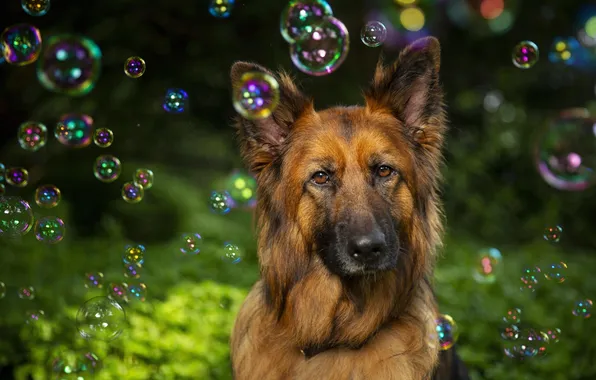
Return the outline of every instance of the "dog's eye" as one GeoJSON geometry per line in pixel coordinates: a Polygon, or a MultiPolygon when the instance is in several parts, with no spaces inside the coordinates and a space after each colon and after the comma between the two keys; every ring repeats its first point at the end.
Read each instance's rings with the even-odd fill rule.
{"type": "Polygon", "coordinates": [[[330,178],[328,174],[322,171],[318,171],[312,176],[311,181],[318,185],[323,185],[329,182],[330,178]]]}
{"type": "Polygon", "coordinates": [[[394,171],[391,167],[390,167],[386,165],[382,165],[377,168],[376,173],[378,176],[383,178],[388,177],[395,172],[394,171]]]}

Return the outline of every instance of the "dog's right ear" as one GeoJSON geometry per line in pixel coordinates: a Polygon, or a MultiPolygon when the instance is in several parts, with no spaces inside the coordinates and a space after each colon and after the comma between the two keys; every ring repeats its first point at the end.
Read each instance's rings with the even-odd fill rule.
{"type": "Polygon", "coordinates": [[[237,86],[242,75],[248,72],[260,72],[268,74],[278,81],[280,94],[279,104],[269,117],[263,119],[251,120],[238,116],[235,123],[240,144],[241,154],[250,172],[256,175],[279,155],[284,142],[288,135],[292,126],[302,113],[313,108],[311,99],[304,96],[294,83],[290,76],[283,72],[278,76],[260,65],[244,62],[236,62],[231,69],[231,78],[232,86],[237,86]]]}

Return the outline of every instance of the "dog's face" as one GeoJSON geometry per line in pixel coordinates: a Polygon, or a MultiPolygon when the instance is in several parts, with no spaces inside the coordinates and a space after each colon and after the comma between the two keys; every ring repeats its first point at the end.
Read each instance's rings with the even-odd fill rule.
{"type": "MultiPolygon", "coordinates": [[[[307,249],[312,254],[317,254],[330,272],[345,278],[397,268],[409,253],[409,247],[416,244],[417,236],[425,233],[424,219],[429,217],[428,202],[435,199],[444,126],[441,90],[438,83],[439,45],[437,39],[427,38],[416,42],[405,50],[391,67],[378,67],[371,87],[366,93],[366,107],[338,107],[316,112],[311,101],[300,93],[288,76],[280,76],[281,102],[270,118],[258,121],[240,120],[239,127],[242,154],[251,171],[258,176],[261,212],[268,212],[278,226],[284,223],[278,219],[289,220],[311,245],[307,249]]],[[[262,71],[272,74],[261,66],[239,62],[232,68],[232,82],[248,71],[262,71]]],[[[282,228],[273,226],[269,232],[273,235],[282,232],[282,228]]]]}

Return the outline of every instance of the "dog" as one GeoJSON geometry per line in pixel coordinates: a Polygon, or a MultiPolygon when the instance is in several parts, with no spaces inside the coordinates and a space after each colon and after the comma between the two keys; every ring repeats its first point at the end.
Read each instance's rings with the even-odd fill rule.
{"type": "Polygon", "coordinates": [[[258,120],[236,119],[237,133],[244,162],[257,180],[256,222],[258,229],[258,252],[261,275],[241,307],[232,332],[230,349],[233,375],[236,380],[426,380],[467,379],[466,370],[454,351],[440,351],[435,322],[439,312],[432,287],[433,270],[443,233],[442,205],[439,194],[441,180],[442,148],[447,128],[442,91],[439,83],[440,43],[435,37],[419,39],[406,47],[392,65],[386,66],[380,60],[369,89],[364,93],[366,106],[337,107],[315,112],[313,101],[300,91],[290,76],[283,72],[278,75],[257,64],[236,61],[231,70],[233,86],[245,72],[262,72],[274,76],[279,83],[280,101],[270,117],[258,120]]]}

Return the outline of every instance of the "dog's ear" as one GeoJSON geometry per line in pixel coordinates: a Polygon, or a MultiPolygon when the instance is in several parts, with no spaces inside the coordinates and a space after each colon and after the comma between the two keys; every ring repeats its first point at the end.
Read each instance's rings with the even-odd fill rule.
{"type": "Polygon", "coordinates": [[[237,133],[240,143],[241,154],[250,172],[256,175],[279,155],[284,142],[290,131],[292,126],[302,113],[312,108],[312,101],[301,93],[289,75],[283,72],[277,75],[257,64],[244,62],[236,62],[231,69],[231,78],[232,86],[238,85],[242,75],[248,72],[260,72],[268,74],[277,80],[279,85],[280,97],[278,105],[269,117],[263,119],[249,120],[238,116],[236,120],[237,133]]]}
{"type": "Polygon", "coordinates": [[[435,37],[427,37],[417,40],[403,50],[397,60],[391,66],[386,66],[380,61],[377,67],[372,84],[365,94],[367,106],[372,111],[380,110],[389,111],[402,122],[408,134],[423,146],[432,150],[439,149],[442,145],[445,126],[442,90],[439,83],[440,55],[440,43],[435,37]]]}

